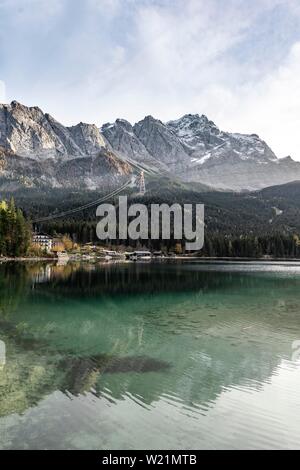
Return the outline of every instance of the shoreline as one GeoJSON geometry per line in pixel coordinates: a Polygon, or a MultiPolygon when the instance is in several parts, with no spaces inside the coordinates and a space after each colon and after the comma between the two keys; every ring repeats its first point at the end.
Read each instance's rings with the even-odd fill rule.
{"type": "MultiPolygon", "coordinates": [[[[190,256],[178,256],[174,257],[154,258],[148,261],[208,261],[231,262],[241,262],[239,261],[248,262],[300,262],[300,258],[260,258],[238,257],[212,257],[190,256]]],[[[59,261],[59,257],[48,258],[50,257],[0,257],[0,262],[18,262],[23,261],[37,262],[42,261],[55,262],[59,261]]],[[[75,260],[69,259],[68,262],[81,261],[87,262],[92,261],[101,261],[101,258],[97,259],[90,259],[92,260],[79,259],[75,260]]],[[[106,260],[107,263],[111,260],[106,260]]]]}
{"type": "Polygon", "coordinates": [[[38,257],[0,257],[0,264],[1,262],[18,261],[56,261],[59,259],[57,258],[38,257]]]}

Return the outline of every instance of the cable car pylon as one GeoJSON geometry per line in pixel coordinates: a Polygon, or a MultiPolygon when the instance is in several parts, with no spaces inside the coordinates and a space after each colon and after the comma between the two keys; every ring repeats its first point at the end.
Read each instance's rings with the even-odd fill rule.
{"type": "Polygon", "coordinates": [[[145,185],[144,172],[145,171],[141,171],[140,175],[137,182],[139,187],[139,193],[140,195],[144,195],[146,191],[145,185]]]}

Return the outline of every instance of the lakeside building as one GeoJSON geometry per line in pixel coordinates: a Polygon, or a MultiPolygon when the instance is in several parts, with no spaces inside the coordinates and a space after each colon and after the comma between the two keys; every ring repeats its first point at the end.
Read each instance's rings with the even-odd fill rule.
{"type": "Polygon", "coordinates": [[[49,236],[47,234],[41,233],[34,233],[32,239],[32,243],[36,246],[40,248],[40,249],[49,253],[51,252],[53,244],[53,239],[49,236]]]}

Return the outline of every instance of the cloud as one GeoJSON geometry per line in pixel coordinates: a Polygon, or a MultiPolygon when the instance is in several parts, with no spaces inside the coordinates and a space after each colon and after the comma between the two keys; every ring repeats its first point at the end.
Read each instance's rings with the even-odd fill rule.
{"type": "MultiPolygon", "coordinates": [[[[94,50],[95,55],[89,67],[84,89],[85,104],[92,100],[107,112],[107,119],[113,119],[120,115],[130,120],[136,120],[149,113],[154,114],[162,119],[167,119],[180,112],[188,112],[195,96],[210,82],[212,76],[222,77],[227,80],[228,75],[222,55],[244,38],[252,15],[238,14],[232,4],[224,13],[218,7],[218,2],[211,2],[209,9],[206,2],[190,0],[183,3],[186,8],[182,9],[183,2],[140,2],[132,6],[128,17],[129,25],[122,23],[109,45],[108,52],[102,50],[100,55],[95,33],[93,44],[89,51],[89,59],[93,58],[90,50],[94,50]]],[[[73,47],[77,54],[85,52],[81,49],[86,42],[81,40],[78,47],[73,47]]]]}
{"type": "Polygon", "coordinates": [[[300,119],[300,42],[296,42],[291,48],[289,53],[283,63],[276,69],[256,83],[246,83],[235,89],[218,86],[208,87],[199,99],[205,109],[209,107],[216,118],[218,123],[229,130],[250,133],[258,133],[270,144],[279,157],[290,155],[300,161],[299,137],[300,119]]]}
{"type": "Polygon", "coordinates": [[[6,102],[5,85],[4,81],[0,80],[0,103],[4,103],[6,102]]]}
{"type": "Polygon", "coordinates": [[[39,27],[42,21],[44,27],[51,22],[52,18],[57,16],[62,10],[64,0],[2,0],[0,3],[0,8],[4,15],[8,12],[9,16],[12,10],[14,14],[8,19],[16,25],[34,26],[39,27]]]}
{"type": "Polygon", "coordinates": [[[66,124],[72,124],[82,120],[99,124],[122,117],[134,122],[150,114],[165,121],[190,112],[205,113],[222,128],[239,132],[259,133],[281,157],[289,153],[300,159],[296,143],[295,130],[299,123],[300,102],[298,98],[300,9],[298,0],[255,0],[248,2],[240,0],[105,0],[12,0],[0,0],[0,47],[1,75],[7,86],[7,97],[32,105],[38,105],[66,124]]]}
{"type": "Polygon", "coordinates": [[[101,14],[109,17],[113,17],[119,13],[120,9],[122,6],[121,0],[88,0],[89,3],[92,9],[94,8],[100,12],[101,12],[101,14]]]}

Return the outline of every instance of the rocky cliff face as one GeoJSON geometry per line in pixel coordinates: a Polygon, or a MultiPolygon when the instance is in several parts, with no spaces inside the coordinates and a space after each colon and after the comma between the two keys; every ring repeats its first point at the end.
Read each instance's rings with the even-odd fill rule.
{"type": "Polygon", "coordinates": [[[181,141],[177,137],[173,131],[160,121],[150,116],[147,116],[141,121],[134,125],[134,131],[136,135],[146,148],[149,153],[157,160],[162,162],[172,171],[177,174],[181,172],[182,167],[188,164],[189,158],[181,141]]]}
{"type": "Polygon", "coordinates": [[[64,127],[48,114],[44,114],[38,107],[27,107],[15,101],[8,105],[0,105],[0,145],[4,148],[12,151],[21,156],[42,160],[43,159],[60,157],[69,158],[97,153],[105,144],[103,138],[98,129],[95,125],[81,123],[75,126],[69,127],[64,127]]]}
{"type": "Polygon", "coordinates": [[[146,168],[167,170],[167,167],[163,165],[162,161],[157,159],[152,155],[148,151],[141,140],[136,135],[132,126],[128,121],[121,119],[117,119],[114,124],[107,123],[102,126],[101,131],[109,147],[117,154],[124,157],[131,162],[141,164],[146,168]]]}

